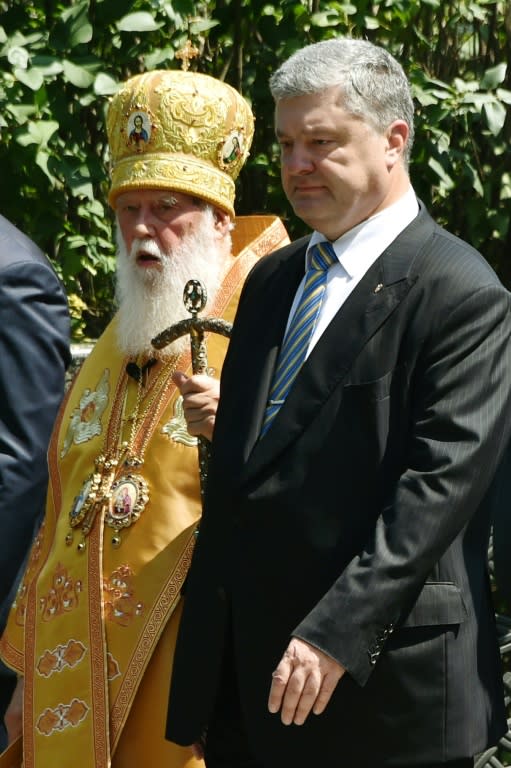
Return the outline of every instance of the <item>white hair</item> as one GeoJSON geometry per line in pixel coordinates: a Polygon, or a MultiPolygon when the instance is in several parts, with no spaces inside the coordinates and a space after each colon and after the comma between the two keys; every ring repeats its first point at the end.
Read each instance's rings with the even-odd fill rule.
{"type": "MultiPolygon", "coordinates": [[[[190,232],[184,235],[177,246],[169,253],[162,253],[157,242],[151,238],[137,239],[133,243],[129,254],[118,226],[117,229],[117,277],[116,296],[118,304],[118,344],[123,353],[130,356],[143,355],[153,357],[166,357],[184,350],[189,344],[189,339],[182,337],[160,351],[152,347],[151,339],[180,320],[190,317],[183,303],[183,289],[189,279],[199,279],[207,290],[208,301],[205,312],[210,308],[218,292],[227,266],[225,252],[226,242],[220,243],[216,237],[214,212],[211,206],[206,206],[198,225],[190,232]],[[141,247],[161,260],[162,269],[140,269],[136,264],[136,256],[141,247]]],[[[230,254],[230,235],[227,234],[229,249],[230,254]]]]}

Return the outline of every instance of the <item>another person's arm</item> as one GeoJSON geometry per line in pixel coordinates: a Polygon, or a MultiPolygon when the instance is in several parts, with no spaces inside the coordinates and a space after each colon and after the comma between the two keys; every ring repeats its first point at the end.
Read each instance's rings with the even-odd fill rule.
{"type": "Polygon", "coordinates": [[[47,482],[47,449],[52,427],[63,395],[65,370],[69,360],[69,319],[66,298],[56,276],[50,266],[26,260],[4,268],[0,273],[0,398],[0,564],[2,576],[0,588],[0,606],[7,599],[32,539],[36,522],[43,511],[47,482]]]}

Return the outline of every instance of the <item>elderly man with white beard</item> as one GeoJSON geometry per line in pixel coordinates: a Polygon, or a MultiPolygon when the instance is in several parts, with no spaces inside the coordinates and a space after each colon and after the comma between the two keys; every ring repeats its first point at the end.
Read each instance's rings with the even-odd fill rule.
{"type": "MultiPolygon", "coordinates": [[[[112,165],[109,201],[116,213],[118,232],[117,287],[118,311],[82,367],[57,418],[49,452],[50,481],[44,522],[34,546],[1,642],[1,657],[20,675],[6,720],[11,745],[0,758],[0,766],[44,767],[133,768],[143,765],[182,768],[202,765],[189,751],[164,739],[167,698],[182,593],[201,512],[196,438],[188,433],[179,389],[191,369],[189,340],[183,338],[158,351],[150,341],[166,328],[189,315],[183,304],[183,289],[189,278],[202,280],[209,296],[205,314],[232,320],[245,276],[259,257],[289,241],[279,218],[267,216],[234,217],[234,182],[247,156],[253,135],[253,117],[247,102],[230,86],[206,75],[182,71],[155,71],[129,79],[112,99],[106,120],[112,165]],[[147,140],[130,142],[135,116],[142,121],[147,140]]],[[[209,372],[218,379],[228,340],[213,334],[208,340],[209,372]]]]}

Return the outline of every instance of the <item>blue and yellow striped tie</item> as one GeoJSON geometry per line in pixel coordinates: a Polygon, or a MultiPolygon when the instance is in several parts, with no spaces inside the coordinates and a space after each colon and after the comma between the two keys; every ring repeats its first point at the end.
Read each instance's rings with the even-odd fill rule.
{"type": "Polygon", "coordinates": [[[280,350],[269,393],[269,397],[264,416],[261,432],[261,436],[265,434],[286,398],[297,375],[305,359],[310,340],[318,317],[326,285],[328,268],[337,260],[331,243],[325,241],[314,246],[311,251],[310,265],[305,277],[305,283],[300,301],[291,321],[280,350]]]}

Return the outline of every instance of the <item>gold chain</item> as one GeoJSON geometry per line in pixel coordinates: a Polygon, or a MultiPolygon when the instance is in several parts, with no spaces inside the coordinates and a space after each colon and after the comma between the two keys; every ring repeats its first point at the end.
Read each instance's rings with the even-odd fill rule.
{"type": "Polygon", "coordinates": [[[106,523],[116,530],[111,542],[115,547],[120,545],[119,528],[129,526],[138,519],[149,498],[147,483],[141,476],[131,474],[132,470],[143,465],[146,449],[158,421],[162,404],[172,383],[172,376],[176,369],[179,357],[175,355],[157,372],[143,409],[144,397],[143,369],[137,366],[139,373],[135,401],[130,416],[125,415],[128,398],[129,375],[125,372],[117,388],[101,454],[95,460],[95,470],[85,483],[79,496],[75,499],[69,518],[71,529],[66,537],[66,544],[71,545],[73,541],[73,529],[80,527],[83,537],[78,546],[78,551],[84,551],[86,539],[99,512],[107,509],[106,523]],[[124,484],[131,484],[135,497],[134,512],[126,519],[119,517],[117,521],[111,511],[113,489],[124,479],[124,484]],[[131,421],[130,432],[127,440],[123,440],[123,425],[131,421]],[[129,473],[123,478],[120,474],[121,469],[129,473]]]}
{"type": "Polygon", "coordinates": [[[124,415],[127,399],[127,388],[124,400],[123,409],[118,429],[118,433],[115,437],[120,455],[126,455],[125,462],[128,466],[140,466],[143,462],[143,458],[156,421],[158,417],[162,400],[171,382],[173,374],[177,367],[178,356],[173,356],[157,374],[153,385],[150,390],[150,395],[141,413],[141,406],[144,400],[143,394],[144,386],[142,370],[138,376],[136,398],[131,415],[127,416],[124,415]],[[122,441],[123,424],[131,421],[131,427],[128,441],[122,441]],[[135,449],[137,438],[140,434],[144,437],[136,454],[135,449]],[[147,425],[148,415],[152,416],[147,425]],[[142,426],[148,427],[142,430],[142,426]]]}

